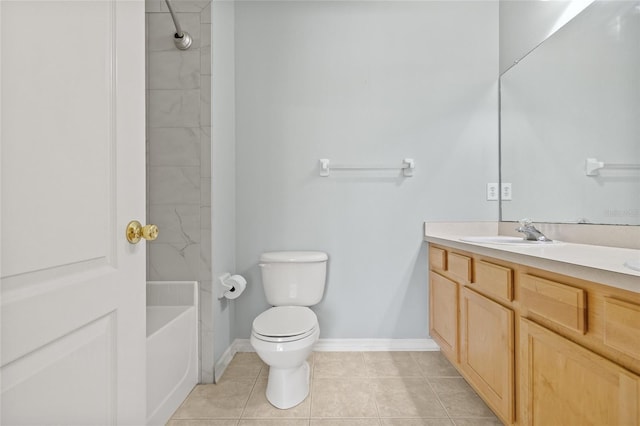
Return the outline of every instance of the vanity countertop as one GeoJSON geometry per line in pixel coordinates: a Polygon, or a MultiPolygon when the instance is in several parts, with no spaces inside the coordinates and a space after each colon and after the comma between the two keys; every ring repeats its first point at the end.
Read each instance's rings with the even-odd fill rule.
{"type": "Polygon", "coordinates": [[[430,242],[447,246],[521,264],[604,284],[614,287],[640,293],[640,272],[624,266],[627,261],[640,261],[640,250],[634,249],[562,242],[558,244],[540,245],[514,245],[487,243],[464,242],[461,238],[472,236],[499,236],[499,226],[497,222],[424,222],[424,240],[430,242]]]}

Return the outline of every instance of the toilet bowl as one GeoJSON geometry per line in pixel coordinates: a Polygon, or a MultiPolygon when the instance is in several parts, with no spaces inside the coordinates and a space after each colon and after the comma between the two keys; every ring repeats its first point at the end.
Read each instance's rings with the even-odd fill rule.
{"type": "Polygon", "coordinates": [[[267,400],[274,406],[281,409],[291,408],[303,401],[309,393],[310,369],[307,360],[319,338],[320,329],[317,317],[309,307],[320,302],[324,294],[328,257],[326,253],[314,251],[285,251],[263,253],[260,258],[261,276],[267,302],[273,307],[258,315],[253,322],[250,341],[259,356],[270,367],[266,393],[267,400]]]}
{"type": "Polygon", "coordinates": [[[311,353],[314,345],[318,341],[320,332],[316,315],[307,307],[292,306],[272,307],[260,315],[254,320],[250,342],[259,356],[269,367],[269,374],[266,393],[267,400],[277,408],[286,409],[296,406],[306,398],[309,392],[310,367],[307,360],[311,353]]]}

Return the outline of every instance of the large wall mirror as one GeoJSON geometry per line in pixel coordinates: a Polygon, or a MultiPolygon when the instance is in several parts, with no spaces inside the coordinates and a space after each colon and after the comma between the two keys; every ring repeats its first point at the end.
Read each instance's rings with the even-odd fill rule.
{"type": "Polygon", "coordinates": [[[594,2],[505,72],[501,77],[501,182],[512,184],[512,200],[501,200],[501,220],[511,222],[528,216],[538,222],[615,224],[640,225],[640,1],[607,1],[594,2]]]}

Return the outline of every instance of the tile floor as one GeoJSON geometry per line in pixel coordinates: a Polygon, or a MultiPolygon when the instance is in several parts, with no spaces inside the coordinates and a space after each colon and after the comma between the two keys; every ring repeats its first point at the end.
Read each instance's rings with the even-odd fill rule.
{"type": "Polygon", "coordinates": [[[167,426],[383,426],[493,426],[501,423],[440,352],[315,352],[309,360],[312,370],[310,395],[299,406],[286,410],[279,410],[269,404],[265,396],[268,368],[255,353],[237,353],[217,385],[198,385],[174,414],[167,426]]]}

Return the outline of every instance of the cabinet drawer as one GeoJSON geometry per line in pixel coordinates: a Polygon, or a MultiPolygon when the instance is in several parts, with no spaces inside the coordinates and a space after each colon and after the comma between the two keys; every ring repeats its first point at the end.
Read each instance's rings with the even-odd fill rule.
{"type": "Polygon", "coordinates": [[[586,292],[581,289],[553,281],[548,280],[524,273],[521,277],[521,293],[522,305],[526,311],[536,314],[550,321],[583,334],[586,332],[586,292]]]}
{"type": "Polygon", "coordinates": [[[480,260],[475,263],[475,279],[473,287],[480,290],[484,293],[509,301],[513,300],[513,269],[480,260]]]}
{"type": "Polygon", "coordinates": [[[429,261],[431,268],[446,271],[447,267],[447,251],[436,247],[430,246],[429,249],[429,261]]]}
{"type": "Polygon", "coordinates": [[[472,278],[472,258],[455,253],[449,252],[448,255],[448,271],[454,276],[466,282],[470,282],[472,278]]]}
{"type": "Polygon", "coordinates": [[[636,358],[640,355],[640,306],[635,304],[606,297],[604,303],[604,344],[619,351],[636,358]]]}

